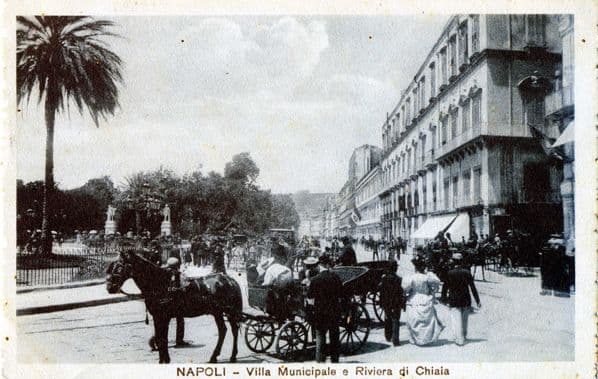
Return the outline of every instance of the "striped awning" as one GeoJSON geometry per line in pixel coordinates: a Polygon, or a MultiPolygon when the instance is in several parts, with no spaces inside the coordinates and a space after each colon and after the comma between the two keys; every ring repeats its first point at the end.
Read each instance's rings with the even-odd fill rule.
{"type": "Polygon", "coordinates": [[[569,123],[561,134],[552,146],[553,147],[555,147],[566,144],[566,143],[570,143],[574,142],[575,133],[574,130],[574,121],[569,122],[569,123]]]}

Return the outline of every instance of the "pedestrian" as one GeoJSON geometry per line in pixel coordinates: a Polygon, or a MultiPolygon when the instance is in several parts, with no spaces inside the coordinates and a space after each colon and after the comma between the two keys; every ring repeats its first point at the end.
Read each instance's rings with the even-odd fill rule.
{"type": "MultiPolygon", "coordinates": [[[[170,276],[170,281],[168,290],[171,296],[175,297],[179,294],[182,289],[181,282],[180,261],[174,257],[170,257],[162,268],[166,270],[170,276]]],[[[176,316],[176,347],[184,347],[190,345],[190,343],[184,340],[185,324],[183,316],[176,316]]],[[[174,300],[176,305],[176,299],[172,299],[174,300]]]]}
{"type": "Polygon", "coordinates": [[[397,239],[397,248],[398,250],[397,255],[399,256],[404,253],[404,248],[403,244],[404,242],[401,236],[398,236],[397,239]]]}
{"type": "Polygon", "coordinates": [[[213,256],[212,263],[212,273],[222,273],[226,274],[225,259],[224,245],[224,241],[220,239],[216,239],[214,245],[212,252],[213,256]]]}
{"type": "Polygon", "coordinates": [[[192,256],[193,261],[193,265],[197,267],[198,266],[200,265],[199,260],[200,262],[200,256],[199,252],[200,248],[200,238],[196,235],[192,238],[191,242],[191,246],[190,248],[192,256]]]}
{"type": "Polygon", "coordinates": [[[461,346],[465,343],[467,336],[468,317],[471,312],[471,302],[470,289],[476,302],[478,308],[481,307],[480,299],[471,274],[470,270],[464,266],[462,254],[456,252],[452,257],[455,267],[447,272],[446,277],[446,281],[443,286],[441,299],[450,307],[450,312],[453,328],[455,335],[455,341],[457,345],[461,346]]]}
{"type": "Polygon", "coordinates": [[[405,279],[402,285],[406,298],[406,309],[407,323],[409,331],[409,342],[420,346],[435,343],[445,326],[438,319],[434,305],[435,301],[435,294],[440,285],[440,280],[436,275],[430,272],[425,272],[426,263],[423,259],[415,258],[411,260],[416,272],[405,279]]]}
{"type": "Polygon", "coordinates": [[[372,241],[372,260],[375,261],[379,260],[379,253],[378,251],[379,245],[378,241],[372,241]]]}
{"type": "Polygon", "coordinates": [[[339,339],[339,324],[341,316],[341,302],[344,296],[342,282],[338,275],[331,271],[332,261],[328,255],[322,254],[319,259],[319,267],[320,273],[312,279],[308,288],[306,297],[313,300],[313,312],[312,326],[316,332],[316,361],[321,363],[325,362],[325,355],[324,348],[326,344],[326,335],[328,334],[329,342],[329,351],[332,363],[338,363],[340,346],[339,339]]]}
{"type": "Polygon", "coordinates": [[[385,313],[384,327],[385,337],[388,342],[392,342],[394,346],[400,346],[399,336],[401,311],[405,308],[404,294],[402,286],[402,278],[397,275],[398,264],[396,260],[391,260],[388,268],[388,272],[382,277],[379,287],[380,299],[380,304],[385,313]]]}

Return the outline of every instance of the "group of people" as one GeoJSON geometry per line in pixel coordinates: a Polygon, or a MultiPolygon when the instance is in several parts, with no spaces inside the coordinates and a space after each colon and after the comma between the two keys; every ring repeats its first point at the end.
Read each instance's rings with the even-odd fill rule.
{"type": "Polygon", "coordinates": [[[379,239],[375,239],[371,234],[369,237],[362,236],[359,241],[366,251],[372,251],[372,261],[381,260],[393,260],[406,252],[407,246],[407,240],[399,236],[395,237],[391,236],[388,240],[383,237],[379,239]]]}
{"type": "MultiPolygon", "coordinates": [[[[301,267],[295,275],[293,262],[288,258],[294,255],[293,248],[282,241],[269,241],[267,251],[261,259],[251,254],[247,254],[246,267],[248,284],[270,288],[266,302],[266,309],[269,314],[278,315],[283,319],[291,307],[288,302],[292,299],[305,299],[316,342],[316,360],[323,363],[328,352],[332,362],[338,362],[340,349],[339,335],[341,314],[345,295],[341,279],[331,268],[337,265],[353,266],[357,264],[356,254],[350,238],[336,239],[336,244],[322,248],[310,248],[312,244],[305,244],[306,255],[302,257],[301,267]],[[297,296],[297,285],[301,288],[302,296],[297,296]],[[328,349],[324,348],[328,337],[328,349]]],[[[399,336],[401,314],[405,311],[410,343],[418,345],[434,344],[445,326],[438,318],[435,308],[441,281],[434,273],[427,271],[425,261],[418,256],[412,261],[416,273],[403,279],[397,274],[398,266],[397,260],[393,257],[388,272],[384,275],[380,284],[380,304],[386,312],[385,337],[396,346],[400,345],[399,336]]],[[[442,285],[440,300],[449,306],[453,327],[456,333],[455,343],[464,345],[467,335],[467,322],[471,309],[471,292],[478,307],[481,303],[470,272],[462,263],[462,256],[456,254],[452,256],[453,267],[447,274],[442,285]]],[[[194,264],[205,265],[212,263],[213,272],[225,272],[224,258],[226,249],[230,249],[233,244],[230,239],[221,237],[201,238],[192,238],[192,260],[194,264]],[[201,251],[206,248],[214,251],[209,256],[201,251]]],[[[163,267],[171,273],[173,287],[182,287],[180,271],[181,257],[173,253],[167,259],[163,267]]],[[[177,317],[177,346],[185,346],[184,333],[184,319],[177,317]]],[[[150,256],[159,257],[165,256],[159,250],[160,244],[149,242],[150,256]]]]}
{"type": "Polygon", "coordinates": [[[396,346],[400,345],[399,339],[400,319],[402,311],[406,311],[406,319],[409,332],[409,342],[421,346],[435,343],[445,326],[439,319],[437,315],[435,305],[438,301],[436,295],[442,284],[442,291],[439,301],[449,306],[452,324],[455,335],[455,343],[461,346],[466,342],[468,318],[472,308],[471,294],[474,297],[477,307],[481,306],[479,296],[470,271],[463,263],[463,258],[461,254],[457,253],[452,256],[452,266],[442,283],[436,274],[426,270],[426,262],[418,256],[411,261],[416,272],[404,279],[397,275],[398,263],[393,260],[387,274],[383,276],[380,285],[380,304],[386,313],[385,326],[385,338],[396,346]]]}

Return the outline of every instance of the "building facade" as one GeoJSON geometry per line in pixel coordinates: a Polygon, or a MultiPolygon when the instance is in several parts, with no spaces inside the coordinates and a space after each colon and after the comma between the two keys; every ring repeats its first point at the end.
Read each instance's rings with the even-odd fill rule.
{"type": "Polygon", "coordinates": [[[516,228],[533,234],[559,230],[562,226],[561,200],[559,188],[561,172],[549,160],[531,127],[546,131],[544,97],[549,88],[544,85],[530,91],[519,84],[531,78],[551,78],[561,65],[562,41],[559,32],[559,21],[557,15],[457,15],[451,17],[433,48],[424,59],[419,69],[382,127],[383,152],[379,169],[380,183],[379,198],[381,213],[382,232],[385,238],[400,236],[412,240],[432,238],[440,230],[452,232],[454,240],[467,239],[472,230],[479,234],[503,234],[509,229],[516,228]]]}
{"type": "Polygon", "coordinates": [[[562,42],[562,68],[555,72],[550,91],[545,98],[545,107],[547,135],[557,139],[552,146],[560,160],[556,163],[562,165],[563,174],[560,186],[560,194],[562,199],[563,221],[563,234],[567,244],[567,248],[571,249],[574,245],[575,233],[575,220],[574,197],[575,184],[574,165],[575,158],[574,151],[574,120],[575,116],[574,107],[574,25],[573,15],[560,15],[559,20],[559,32],[562,42]]]}
{"type": "Polygon", "coordinates": [[[379,164],[382,154],[382,149],[375,146],[366,144],[356,148],[353,152],[349,161],[348,174],[347,180],[338,195],[336,208],[338,228],[337,236],[354,236],[356,227],[362,221],[362,217],[357,205],[359,192],[364,186],[364,178],[377,178],[377,174],[372,176],[372,170],[379,164]]]}
{"type": "Polygon", "coordinates": [[[379,199],[379,194],[381,187],[380,165],[376,164],[376,166],[357,182],[355,190],[355,205],[357,209],[354,231],[352,235],[356,238],[369,238],[370,235],[375,239],[379,239],[383,236],[381,218],[382,211],[379,199]]]}
{"type": "Polygon", "coordinates": [[[320,237],[324,236],[326,225],[322,215],[327,208],[334,194],[330,193],[311,193],[308,191],[300,191],[291,195],[300,220],[298,231],[298,236],[309,236],[320,237]]]}

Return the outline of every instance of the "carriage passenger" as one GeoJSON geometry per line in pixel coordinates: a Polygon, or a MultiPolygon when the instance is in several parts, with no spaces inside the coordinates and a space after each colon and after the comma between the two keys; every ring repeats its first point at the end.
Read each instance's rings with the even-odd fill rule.
{"type": "Polygon", "coordinates": [[[299,280],[304,284],[309,284],[311,278],[315,277],[319,273],[319,269],[318,265],[319,261],[317,257],[308,257],[303,260],[304,268],[299,271],[299,280]]]}
{"type": "Polygon", "coordinates": [[[273,246],[273,261],[265,271],[262,286],[266,287],[270,287],[266,299],[266,312],[277,318],[284,319],[291,314],[293,308],[290,304],[292,292],[293,274],[289,267],[284,264],[286,261],[286,252],[284,246],[278,244],[273,246]]]}
{"type": "Polygon", "coordinates": [[[273,250],[273,261],[265,271],[262,286],[272,286],[282,288],[292,282],[293,278],[291,270],[284,264],[287,258],[284,246],[277,244],[273,250]]]}
{"type": "Polygon", "coordinates": [[[352,246],[350,237],[345,237],[343,240],[344,247],[342,252],[338,258],[338,264],[342,266],[353,266],[357,265],[356,254],[352,246]]]}

